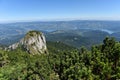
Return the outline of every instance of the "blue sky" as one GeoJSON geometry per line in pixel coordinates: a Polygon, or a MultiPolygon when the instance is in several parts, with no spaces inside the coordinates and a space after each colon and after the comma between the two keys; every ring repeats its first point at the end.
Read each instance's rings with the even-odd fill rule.
{"type": "Polygon", "coordinates": [[[73,19],[92,20],[120,20],[120,0],[0,0],[0,22],[11,21],[29,21],[46,20],[68,20],[73,19]]]}

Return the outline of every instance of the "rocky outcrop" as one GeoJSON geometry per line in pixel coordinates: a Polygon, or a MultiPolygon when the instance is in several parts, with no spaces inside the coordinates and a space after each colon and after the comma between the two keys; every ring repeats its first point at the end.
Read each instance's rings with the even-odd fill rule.
{"type": "Polygon", "coordinates": [[[35,55],[33,54],[38,54],[47,53],[47,50],[45,37],[42,32],[36,31],[29,31],[25,36],[24,38],[20,40],[20,42],[14,44],[8,47],[8,50],[13,50],[19,47],[20,46],[21,47],[29,53],[35,55]]]}

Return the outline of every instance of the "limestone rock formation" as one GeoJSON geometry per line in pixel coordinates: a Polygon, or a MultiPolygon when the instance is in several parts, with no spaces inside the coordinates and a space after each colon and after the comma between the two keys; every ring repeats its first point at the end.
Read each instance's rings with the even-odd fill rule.
{"type": "Polygon", "coordinates": [[[24,38],[20,40],[20,42],[14,44],[8,47],[9,50],[13,50],[20,46],[29,53],[35,55],[33,54],[38,54],[47,53],[47,50],[45,37],[42,32],[36,31],[29,31],[25,36],[24,38]]]}

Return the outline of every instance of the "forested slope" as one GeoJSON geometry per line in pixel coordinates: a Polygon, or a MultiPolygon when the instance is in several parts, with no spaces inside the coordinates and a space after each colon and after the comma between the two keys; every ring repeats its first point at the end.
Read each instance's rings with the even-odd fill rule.
{"type": "Polygon", "coordinates": [[[83,47],[79,50],[72,47],[67,48],[67,45],[61,44],[63,43],[47,43],[49,47],[48,49],[49,53],[50,54],[33,55],[29,54],[25,51],[20,48],[16,48],[18,49],[12,51],[8,51],[0,50],[0,80],[81,80],[79,79],[88,80],[112,80],[119,79],[120,77],[120,42],[115,41],[113,38],[108,38],[108,37],[104,39],[103,44],[102,44],[95,46],[94,44],[90,51],[83,47]],[[59,46],[59,47],[54,47],[58,44],[59,46]],[[58,49],[60,46],[60,48],[58,51],[58,49]],[[61,47],[63,46],[64,48],[61,47]]]}

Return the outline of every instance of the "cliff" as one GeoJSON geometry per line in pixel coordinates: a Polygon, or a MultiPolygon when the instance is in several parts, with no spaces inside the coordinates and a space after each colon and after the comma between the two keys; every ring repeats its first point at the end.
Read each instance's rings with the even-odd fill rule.
{"type": "Polygon", "coordinates": [[[25,36],[24,38],[20,40],[20,42],[14,44],[8,47],[8,50],[13,50],[19,47],[20,46],[21,47],[29,53],[35,55],[36,54],[40,54],[47,53],[47,50],[45,37],[43,33],[38,31],[29,31],[25,36]]]}

